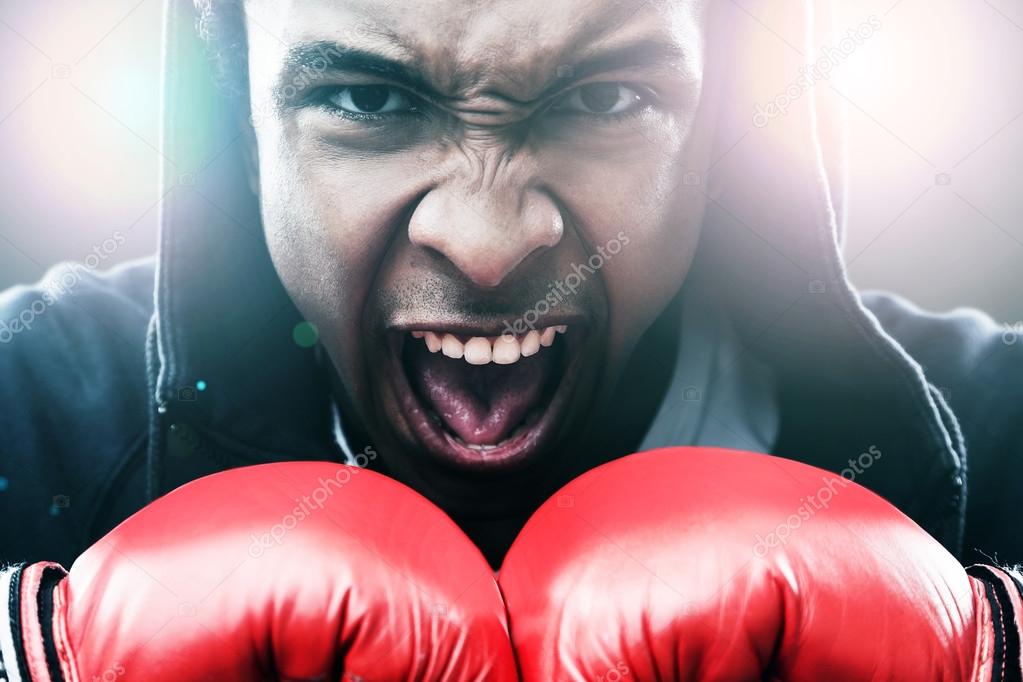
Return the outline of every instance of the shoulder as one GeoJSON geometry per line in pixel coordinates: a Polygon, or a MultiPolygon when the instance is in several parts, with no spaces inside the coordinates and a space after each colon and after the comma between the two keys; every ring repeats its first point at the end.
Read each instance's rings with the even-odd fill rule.
{"type": "Polygon", "coordinates": [[[139,368],[143,362],[146,330],[152,312],[153,266],[150,260],[143,260],[123,265],[106,272],[96,273],[77,263],[64,263],[53,267],[35,284],[17,286],[0,293],[0,367],[6,380],[0,393],[4,408],[10,409],[9,391],[27,388],[57,400],[62,392],[66,397],[72,389],[94,387],[108,383],[111,377],[125,370],[139,368]]]}
{"type": "Polygon", "coordinates": [[[101,325],[111,333],[127,332],[141,321],[145,326],[152,311],[154,264],[150,258],[123,264],[105,272],[96,272],[79,263],[61,263],[50,268],[38,282],[30,285],[19,285],[0,292],[0,348],[6,353],[31,353],[32,349],[47,344],[47,338],[60,343],[52,334],[73,332],[75,326],[82,327],[81,333],[93,333],[95,325],[101,325]]]}
{"type": "Polygon", "coordinates": [[[923,368],[926,376],[946,397],[950,402],[964,410],[989,397],[1023,397],[1023,383],[1016,380],[1023,368],[1023,328],[998,323],[988,314],[972,308],[959,308],[948,312],[938,313],[926,311],[903,298],[889,293],[868,292],[861,295],[864,304],[878,319],[881,325],[923,368]]]}
{"type": "Polygon", "coordinates": [[[105,272],[95,272],[83,265],[66,263],[52,267],[38,283],[11,288],[0,294],[0,395],[0,458],[6,466],[0,481],[0,506],[23,519],[42,519],[43,528],[23,528],[15,538],[10,527],[2,531],[1,558],[12,560],[33,555],[38,544],[59,542],[66,548],[87,531],[93,511],[105,485],[125,459],[142,446],[147,423],[146,334],[152,311],[154,265],[150,259],[126,264],[105,272]]]}
{"type": "Polygon", "coordinates": [[[987,314],[973,309],[959,309],[944,313],[927,312],[899,297],[890,294],[868,293],[862,295],[864,304],[872,311],[886,331],[921,365],[928,380],[944,395],[959,423],[967,448],[967,479],[968,483],[965,549],[969,560],[1023,562],[1023,539],[1018,532],[1018,492],[1023,484],[1023,380],[1023,327],[998,323],[987,314]]]}

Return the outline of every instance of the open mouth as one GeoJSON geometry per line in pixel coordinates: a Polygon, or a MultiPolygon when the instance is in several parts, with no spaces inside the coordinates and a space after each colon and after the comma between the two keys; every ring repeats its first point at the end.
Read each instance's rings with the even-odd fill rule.
{"type": "Polygon", "coordinates": [[[524,334],[491,336],[468,332],[419,328],[394,332],[389,336],[394,386],[403,415],[412,433],[421,446],[441,462],[465,470],[505,470],[528,461],[552,440],[567,406],[580,355],[574,351],[584,336],[580,325],[562,324],[539,327],[524,334]]]}

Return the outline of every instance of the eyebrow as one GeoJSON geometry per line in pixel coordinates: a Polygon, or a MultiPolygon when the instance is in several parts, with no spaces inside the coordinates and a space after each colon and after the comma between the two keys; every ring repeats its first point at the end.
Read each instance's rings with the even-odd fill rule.
{"type": "Polygon", "coordinates": [[[383,77],[430,96],[439,97],[439,93],[425,77],[414,68],[398,60],[369,51],[350,47],[329,41],[316,41],[291,47],[286,56],[280,78],[275,90],[276,99],[286,104],[294,104],[284,94],[288,85],[293,85],[311,73],[321,77],[326,74],[344,72],[369,74],[383,77]]]}
{"type": "MultiPolygon", "coordinates": [[[[302,81],[312,73],[320,77],[341,72],[366,74],[380,76],[436,100],[450,99],[437,89],[428,77],[411,64],[374,52],[329,41],[313,41],[289,48],[275,93],[277,100],[287,106],[295,104],[290,98],[284,96],[289,86],[302,81]]],[[[673,67],[685,61],[685,51],[674,42],[654,39],[646,39],[598,53],[577,62],[568,62],[558,66],[549,84],[537,98],[542,99],[584,78],[607,71],[641,67],[673,67]]]]}
{"type": "Polygon", "coordinates": [[[652,68],[677,66],[685,61],[685,52],[678,44],[668,41],[652,39],[646,39],[601,52],[576,63],[569,63],[559,68],[557,82],[553,84],[552,89],[559,89],[569,84],[599,73],[621,69],[643,67],[652,68]]]}

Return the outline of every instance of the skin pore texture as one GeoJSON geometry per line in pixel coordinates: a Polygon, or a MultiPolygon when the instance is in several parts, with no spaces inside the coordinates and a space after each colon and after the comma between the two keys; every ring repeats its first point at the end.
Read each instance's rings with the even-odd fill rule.
{"type": "Polygon", "coordinates": [[[629,362],[641,338],[677,294],[692,262],[706,200],[700,191],[679,191],[685,173],[704,173],[710,152],[712,104],[703,83],[706,0],[663,3],[640,0],[421,0],[411,4],[389,0],[248,0],[245,5],[253,131],[253,163],[267,241],[276,269],[302,314],[318,327],[347,419],[360,423],[388,473],[423,493],[468,526],[522,518],[571,475],[617,453],[599,452],[599,440],[617,429],[615,396],[630,377],[629,362]],[[512,364],[472,366],[469,349],[512,329],[522,356],[532,350],[527,333],[557,327],[552,344],[512,364]],[[466,356],[456,360],[427,346],[449,333],[466,356]]]}

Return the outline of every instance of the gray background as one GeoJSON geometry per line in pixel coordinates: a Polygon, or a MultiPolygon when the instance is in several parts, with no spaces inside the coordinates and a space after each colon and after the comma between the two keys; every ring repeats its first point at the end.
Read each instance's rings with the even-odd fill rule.
{"type": "MultiPolygon", "coordinates": [[[[1023,318],[1023,130],[1023,3],[1018,0],[839,0],[836,26],[841,34],[875,14],[883,28],[839,65],[834,79],[819,86],[818,97],[838,97],[849,107],[850,153],[849,237],[845,246],[853,280],[861,287],[896,290],[933,311],[971,304],[1012,325],[1023,318]]],[[[0,288],[37,279],[47,266],[62,260],[82,260],[117,230],[127,237],[107,262],[138,258],[156,249],[160,0],[0,0],[0,288]]]]}

